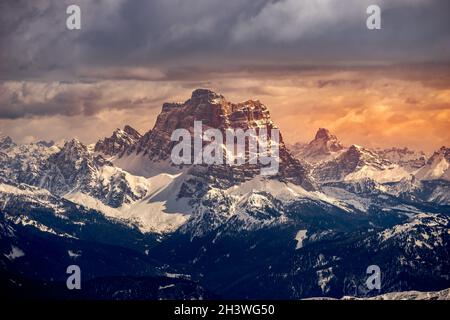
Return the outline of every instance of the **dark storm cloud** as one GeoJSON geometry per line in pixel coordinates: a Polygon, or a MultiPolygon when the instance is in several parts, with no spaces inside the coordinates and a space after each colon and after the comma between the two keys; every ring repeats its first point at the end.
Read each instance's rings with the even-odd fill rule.
{"type": "MultiPolygon", "coordinates": [[[[446,0],[324,0],[320,1],[312,0],[258,0],[250,1],[228,0],[99,0],[95,1],[7,0],[0,3],[0,39],[1,49],[0,73],[3,80],[18,79],[38,79],[95,78],[95,73],[107,73],[114,78],[107,69],[111,67],[157,68],[167,76],[172,68],[194,66],[198,67],[237,66],[254,64],[303,63],[316,64],[421,61],[443,61],[450,56],[450,27],[449,22],[450,2],[446,0]],[[66,6],[73,3],[79,4],[82,11],[82,31],[65,30],[66,6]],[[382,31],[370,31],[365,27],[366,7],[377,2],[382,8],[382,31]]],[[[127,78],[126,73],[122,72],[117,76],[127,78]]]]}
{"type": "MultiPolygon", "coordinates": [[[[140,108],[144,106],[159,107],[164,99],[171,100],[181,92],[186,93],[194,87],[208,87],[216,80],[249,75],[271,79],[294,72],[306,72],[336,66],[360,66],[377,64],[429,62],[449,63],[450,53],[450,1],[445,0],[212,0],[22,0],[2,0],[0,4],[0,119],[13,119],[29,117],[94,115],[106,109],[140,108]],[[369,31],[366,27],[366,7],[374,2],[382,7],[382,31],[369,31]],[[81,7],[82,27],[81,31],[68,31],[65,25],[67,5],[76,3],[81,7]],[[115,85],[112,81],[140,81],[150,83],[137,89],[135,83],[115,85]]],[[[315,85],[320,88],[342,85],[348,79],[328,80],[318,79],[315,85]]],[[[448,81],[427,77],[429,85],[448,87],[448,81]]],[[[399,71],[399,76],[423,81],[420,70],[412,75],[399,71]]],[[[266,89],[247,85],[247,89],[263,94],[266,89]]],[[[350,83],[356,87],[362,84],[350,83]]],[[[443,75],[448,79],[448,71],[443,75]]]]}
{"type": "MultiPolygon", "coordinates": [[[[57,92],[55,95],[49,98],[39,99],[35,97],[27,98],[27,96],[31,96],[35,93],[28,92],[31,85],[23,85],[18,88],[9,88],[3,85],[0,88],[0,118],[7,119],[15,119],[23,117],[32,116],[64,115],[71,116],[82,114],[88,115],[96,113],[100,109],[97,103],[101,98],[101,92],[97,90],[74,90],[57,92]]],[[[41,90],[41,88],[34,88],[33,90],[41,90]]]]}
{"type": "Polygon", "coordinates": [[[51,116],[92,116],[106,110],[129,110],[143,108],[150,109],[161,106],[163,102],[175,96],[176,86],[163,86],[159,88],[150,85],[146,82],[139,83],[135,81],[122,83],[119,84],[113,81],[104,81],[93,83],[50,82],[52,83],[27,81],[25,82],[7,82],[0,85],[0,119],[8,119],[31,118],[51,116]]]}

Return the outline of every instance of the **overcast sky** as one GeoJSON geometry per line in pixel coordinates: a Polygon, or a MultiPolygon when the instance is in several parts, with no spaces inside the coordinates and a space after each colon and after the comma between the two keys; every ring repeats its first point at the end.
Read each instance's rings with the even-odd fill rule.
{"type": "Polygon", "coordinates": [[[127,122],[144,131],[150,129],[163,101],[187,100],[191,91],[197,87],[211,87],[234,100],[258,98],[268,106],[289,141],[309,140],[318,126],[328,126],[350,143],[363,143],[376,146],[391,143],[431,149],[450,142],[450,137],[444,125],[449,125],[450,0],[442,0],[194,0],[74,0],[68,1],[32,0],[1,0],[0,6],[0,131],[24,142],[42,138],[61,139],[77,135],[87,142],[92,142],[127,122]],[[66,6],[77,3],[81,8],[82,29],[74,32],[66,29],[66,6]],[[366,7],[377,3],[382,9],[382,30],[371,31],[366,28],[366,7]],[[420,120],[430,128],[420,137],[413,133],[420,120]],[[381,142],[373,141],[381,129],[385,139],[381,142]],[[292,116],[303,125],[302,130],[292,124],[292,116]],[[391,115],[389,122],[381,116],[391,115]],[[377,115],[375,110],[388,109],[377,115]],[[390,131],[384,127],[391,122],[390,131]]]}

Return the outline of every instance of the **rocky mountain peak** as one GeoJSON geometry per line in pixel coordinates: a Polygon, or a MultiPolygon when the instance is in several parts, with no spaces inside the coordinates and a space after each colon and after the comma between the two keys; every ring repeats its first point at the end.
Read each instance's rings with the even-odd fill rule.
{"type": "Polygon", "coordinates": [[[0,149],[6,149],[11,147],[15,145],[11,137],[7,136],[4,136],[0,135],[0,149]]]}
{"type": "Polygon", "coordinates": [[[335,138],[336,140],[336,136],[332,135],[328,129],[324,128],[319,128],[315,136],[315,140],[320,140],[318,139],[325,140],[330,140],[331,138],[335,138]]]}
{"type": "Polygon", "coordinates": [[[322,162],[327,161],[339,155],[341,151],[345,149],[338,139],[335,135],[331,134],[329,130],[324,128],[319,128],[316,134],[314,139],[309,143],[305,145],[298,145],[295,154],[297,158],[305,160],[313,164],[322,162]]]}
{"type": "Polygon", "coordinates": [[[389,160],[381,158],[377,153],[365,148],[354,144],[349,147],[347,151],[343,153],[340,157],[346,161],[349,161],[355,163],[355,165],[370,165],[381,168],[381,167],[390,165],[392,164],[389,160]]]}
{"type": "Polygon", "coordinates": [[[135,129],[128,125],[125,125],[123,131],[129,135],[134,137],[138,139],[139,138],[141,137],[141,134],[135,129]]]}
{"type": "Polygon", "coordinates": [[[450,163],[450,148],[443,146],[439,149],[440,150],[435,151],[431,156],[426,162],[427,167],[428,166],[432,166],[438,164],[442,162],[443,163],[445,162],[450,163]]]}
{"type": "Polygon", "coordinates": [[[53,146],[55,146],[55,144],[54,140],[47,141],[43,140],[41,140],[35,143],[38,145],[42,145],[41,146],[49,148],[53,146]]]}
{"type": "Polygon", "coordinates": [[[402,148],[393,147],[388,149],[376,150],[376,152],[379,156],[403,167],[410,172],[412,172],[420,168],[425,165],[426,161],[426,157],[424,151],[417,151],[411,150],[406,147],[402,148]]]}
{"type": "Polygon", "coordinates": [[[352,155],[360,155],[362,154],[364,150],[361,146],[353,144],[348,149],[347,154],[352,155]]]}
{"type": "Polygon", "coordinates": [[[152,130],[145,134],[136,146],[129,149],[141,153],[148,154],[151,159],[156,160],[166,160],[170,155],[170,151],[175,143],[170,140],[171,134],[177,129],[185,129],[193,133],[194,121],[201,121],[204,129],[211,128],[215,128],[224,131],[229,128],[246,130],[250,128],[262,128],[271,129],[275,127],[270,117],[269,111],[261,102],[250,100],[240,103],[230,103],[221,95],[210,90],[204,89],[197,89],[192,94],[191,98],[183,103],[164,103],[161,111],[152,130]]]}
{"type": "Polygon", "coordinates": [[[338,162],[345,165],[346,169],[350,172],[354,170],[359,166],[363,164],[365,159],[363,158],[368,158],[368,155],[364,156],[364,152],[365,150],[361,147],[357,145],[351,145],[348,149],[337,158],[336,157],[337,162],[338,162]]]}
{"type": "MultiPolygon", "coordinates": [[[[106,165],[112,165],[112,163],[107,160],[101,155],[96,155],[91,152],[88,147],[79,141],[79,140],[75,138],[65,142],[64,146],[57,152],[53,154],[49,157],[49,165],[52,166],[56,165],[57,166],[66,168],[71,168],[71,170],[78,170],[85,171],[85,173],[91,172],[97,170],[97,168],[106,165]]],[[[63,170],[62,173],[64,174],[68,173],[63,170]]]]}
{"type": "Polygon", "coordinates": [[[444,159],[448,161],[450,161],[450,148],[443,146],[440,149],[434,153],[427,162],[427,163],[431,163],[437,160],[438,159],[444,159]]]}
{"type": "Polygon", "coordinates": [[[197,89],[192,92],[191,99],[190,99],[193,103],[204,102],[217,102],[221,100],[225,100],[223,96],[215,92],[208,89],[197,89]]]}
{"type": "MultiPolygon", "coordinates": [[[[170,140],[173,132],[177,129],[186,129],[193,134],[195,121],[202,121],[203,130],[210,128],[220,129],[224,134],[226,129],[240,129],[244,130],[253,129],[258,130],[267,128],[268,132],[276,127],[272,120],[268,108],[259,101],[249,100],[239,103],[232,103],[226,100],[222,95],[206,89],[197,89],[192,94],[191,98],[183,103],[163,103],[162,111],[158,116],[154,127],[142,137],[138,143],[127,150],[124,154],[129,155],[133,152],[147,156],[151,161],[170,161],[171,150],[178,143],[170,140]]],[[[306,180],[305,185],[307,189],[313,189],[313,183],[308,180],[306,169],[287,151],[280,133],[280,171],[280,175],[284,177],[290,177],[301,184],[306,180]]],[[[240,176],[227,179],[237,183],[247,175],[250,177],[261,172],[257,165],[252,171],[248,167],[246,172],[235,173],[240,176]]],[[[215,174],[223,176],[230,176],[230,169],[223,165],[225,172],[220,168],[215,174]]],[[[232,167],[231,171],[244,169],[232,167]]]]}
{"type": "Polygon", "coordinates": [[[78,154],[88,152],[88,148],[76,138],[71,138],[73,139],[68,140],[65,142],[63,148],[60,150],[66,153],[71,153],[78,154]]]}
{"type": "Polygon", "coordinates": [[[52,155],[49,159],[53,159],[56,162],[64,163],[66,165],[72,165],[76,167],[80,167],[81,163],[86,161],[91,158],[90,153],[87,146],[81,143],[78,139],[74,138],[73,139],[66,141],[60,151],[52,155]]]}
{"type": "Polygon", "coordinates": [[[122,129],[116,129],[111,136],[111,137],[100,140],[95,144],[94,151],[101,153],[108,156],[113,156],[121,154],[127,149],[136,144],[142,136],[139,132],[127,124],[122,131],[122,129]]]}
{"type": "Polygon", "coordinates": [[[416,177],[420,180],[435,180],[440,179],[450,181],[450,148],[443,146],[437,151],[427,160],[426,164],[422,167],[415,173],[416,177]]]}
{"type": "Polygon", "coordinates": [[[380,157],[376,152],[354,144],[333,159],[319,164],[314,170],[315,177],[320,181],[336,181],[348,179],[352,179],[359,180],[366,177],[377,179],[385,179],[392,178],[397,179],[399,175],[403,176],[404,172],[397,172],[394,164],[388,160],[380,157]]]}
{"type": "Polygon", "coordinates": [[[331,152],[336,152],[345,148],[343,146],[335,135],[331,134],[329,130],[324,128],[319,128],[316,134],[315,139],[310,143],[313,144],[316,142],[322,145],[323,149],[323,151],[330,153],[331,152]]]}

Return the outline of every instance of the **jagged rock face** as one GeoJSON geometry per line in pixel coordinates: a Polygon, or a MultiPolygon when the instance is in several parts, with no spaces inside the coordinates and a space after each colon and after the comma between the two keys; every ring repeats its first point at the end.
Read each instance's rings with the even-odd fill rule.
{"type": "Polygon", "coordinates": [[[316,134],[315,139],[311,142],[314,143],[314,142],[319,145],[321,149],[320,150],[327,152],[335,152],[343,149],[344,148],[340,142],[338,140],[336,136],[331,134],[328,129],[323,128],[319,128],[319,129],[316,134]]]}
{"type": "MultiPolygon", "coordinates": [[[[193,134],[195,121],[202,121],[203,131],[212,128],[221,130],[225,135],[225,129],[240,129],[244,130],[255,129],[258,133],[258,129],[267,129],[269,136],[271,129],[276,129],[268,110],[261,102],[250,100],[237,104],[228,102],[223,96],[206,89],[197,89],[192,94],[191,98],[183,103],[165,103],[153,129],[144,135],[139,142],[127,150],[125,154],[137,153],[147,155],[153,161],[169,160],[172,148],[179,142],[172,142],[170,138],[175,129],[186,129],[193,134]]],[[[278,178],[288,180],[304,186],[308,191],[316,188],[305,167],[288,152],[280,134],[280,144],[279,153],[280,161],[278,178]]],[[[213,170],[220,176],[233,176],[227,181],[237,183],[244,181],[239,177],[251,177],[260,173],[261,165],[251,165],[247,163],[242,166],[233,166],[223,165],[208,166],[207,170],[213,170]],[[222,174],[217,172],[226,170],[222,174]]],[[[194,173],[205,169],[193,169],[194,173]]]]}
{"type": "Polygon", "coordinates": [[[9,169],[7,169],[9,161],[9,156],[7,153],[8,149],[15,145],[14,144],[11,138],[7,136],[0,136],[0,165],[1,163],[0,170],[0,176],[2,176],[6,177],[8,174],[9,169]]]}
{"type": "MultiPolygon", "coordinates": [[[[143,274],[150,267],[173,275],[182,272],[225,299],[293,299],[321,295],[336,297],[355,292],[360,296],[375,294],[366,291],[367,265],[378,264],[382,269],[384,291],[392,291],[416,289],[434,290],[449,286],[450,221],[448,215],[450,186],[447,180],[420,180],[414,176],[398,182],[380,183],[365,175],[375,170],[382,171],[396,165],[378,153],[356,146],[346,149],[326,130],[319,130],[314,140],[318,150],[333,155],[332,160],[316,164],[316,173],[323,183],[320,191],[308,192],[304,190],[311,183],[304,165],[294,159],[281,142],[279,175],[270,178],[258,176],[261,168],[257,165],[228,166],[224,165],[193,165],[175,174],[158,167],[156,161],[170,158],[170,135],[175,128],[192,129],[193,120],[202,120],[205,128],[274,128],[267,109],[256,100],[234,105],[221,96],[207,90],[197,90],[186,103],[165,104],[155,127],[133,143],[116,148],[111,142],[123,137],[117,134],[102,141],[108,157],[101,151],[97,154],[77,140],[68,141],[62,148],[41,143],[17,146],[10,140],[0,147],[0,262],[8,271],[29,277],[52,279],[73,262],[101,272],[97,276],[118,272],[131,276],[143,274]],[[110,162],[135,160],[156,168],[156,176],[134,176],[110,162]],[[352,180],[339,181],[350,174],[362,172],[352,180]],[[14,258],[14,249],[19,248],[24,255],[14,258]],[[90,199],[95,201],[94,208],[87,210],[90,199]]],[[[443,148],[429,159],[427,170],[443,169],[448,161],[448,150],[443,148]]],[[[155,287],[166,292],[167,285],[174,285],[172,277],[155,287]]],[[[116,293],[118,287],[112,286],[107,291],[116,293]]],[[[119,286],[126,296],[131,293],[119,286]]],[[[141,300],[149,296],[136,295],[141,300]]],[[[123,132],[133,134],[126,127],[123,132]]]]}
{"type": "Polygon", "coordinates": [[[61,151],[52,155],[45,164],[42,170],[43,174],[39,177],[39,181],[33,181],[32,185],[38,185],[48,190],[57,195],[64,195],[70,192],[81,192],[91,196],[114,208],[116,208],[126,203],[140,199],[146,194],[146,190],[134,189],[127,180],[127,173],[115,167],[101,155],[95,155],[90,152],[87,147],[74,138],[73,140],[66,142],[61,151]]]}
{"type": "Polygon", "coordinates": [[[382,150],[372,150],[360,147],[354,145],[347,149],[339,141],[336,136],[331,134],[328,129],[320,128],[317,132],[314,140],[307,144],[303,144],[297,143],[291,147],[296,158],[300,160],[304,159],[312,172],[315,179],[320,182],[329,182],[347,180],[356,180],[369,178],[381,183],[400,181],[424,166],[425,162],[425,156],[423,152],[416,152],[408,149],[394,148],[382,150]]]}
{"type": "Polygon", "coordinates": [[[127,125],[126,125],[123,130],[117,128],[113,133],[111,137],[98,141],[95,145],[94,151],[99,152],[105,155],[109,156],[113,156],[121,154],[127,149],[135,145],[139,140],[142,136],[138,131],[127,125]]]}
{"type": "Polygon", "coordinates": [[[324,128],[319,128],[314,139],[308,144],[296,144],[293,148],[295,156],[300,159],[303,159],[313,164],[323,162],[331,159],[339,155],[341,151],[345,149],[338,139],[335,135],[331,134],[329,130],[324,128]]]}
{"type": "Polygon", "coordinates": [[[43,177],[39,177],[41,186],[54,193],[59,195],[63,195],[73,189],[86,188],[92,185],[95,177],[95,173],[96,169],[107,161],[100,155],[95,158],[89,153],[88,148],[74,138],[73,140],[66,142],[61,151],[51,156],[43,168],[48,174],[43,177]]]}
{"type": "Polygon", "coordinates": [[[101,155],[94,155],[87,147],[77,140],[74,139],[66,142],[61,149],[56,146],[47,147],[40,143],[17,146],[13,145],[4,153],[0,152],[0,176],[9,181],[13,181],[43,188],[58,196],[63,196],[71,192],[80,192],[98,199],[103,203],[115,208],[127,203],[141,199],[147,192],[140,186],[133,186],[127,179],[127,173],[115,167],[101,155]]]}
{"type": "Polygon", "coordinates": [[[418,179],[423,180],[435,180],[437,179],[450,180],[450,148],[443,147],[437,151],[429,158],[424,166],[418,170],[416,174],[415,174],[418,179]]]}
{"type": "Polygon", "coordinates": [[[397,183],[392,184],[388,186],[388,192],[402,199],[412,202],[421,203],[419,202],[430,203],[434,203],[442,205],[450,205],[450,185],[448,181],[443,179],[433,180],[419,180],[413,175],[410,177],[404,179],[397,183]]]}
{"type": "Polygon", "coordinates": [[[317,166],[314,171],[314,176],[321,181],[336,181],[343,180],[348,175],[358,171],[365,166],[369,166],[377,170],[382,170],[392,165],[392,163],[387,160],[378,157],[378,155],[371,151],[355,145],[352,145],[350,148],[335,159],[323,163],[317,166]]]}
{"type": "Polygon", "coordinates": [[[450,161],[450,148],[443,146],[430,157],[430,159],[428,159],[427,164],[430,164],[434,162],[439,159],[445,159],[448,161],[450,161]]]}
{"type": "Polygon", "coordinates": [[[0,150],[1,150],[7,149],[15,145],[12,139],[8,136],[0,136],[0,150]]]}
{"type": "Polygon", "coordinates": [[[52,140],[49,141],[41,140],[37,142],[36,143],[36,144],[49,148],[55,145],[55,142],[52,140]]]}
{"type": "Polygon", "coordinates": [[[426,157],[424,152],[420,151],[414,151],[407,148],[397,148],[393,147],[393,148],[381,150],[376,151],[381,157],[401,166],[408,170],[412,172],[416,170],[425,165],[426,161],[426,157]]]}
{"type": "Polygon", "coordinates": [[[33,181],[39,181],[38,177],[42,174],[42,168],[51,155],[59,151],[59,147],[52,145],[50,148],[40,143],[34,143],[22,145],[17,145],[8,137],[6,141],[0,149],[0,175],[7,179],[23,183],[29,183],[33,181]]]}
{"type": "Polygon", "coordinates": [[[144,136],[144,138],[132,149],[149,155],[152,160],[165,160],[170,157],[171,149],[177,143],[170,140],[172,133],[177,129],[186,129],[193,133],[194,121],[202,121],[203,129],[214,128],[222,130],[224,133],[226,128],[241,129],[246,130],[250,128],[264,128],[271,129],[275,127],[270,117],[269,112],[265,106],[258,101],[251,100],[237,104],[230,103],[221,95],[205,89],[198,89],[193,92],[191,98],[183,103],[164,103],[161,113],[158,116],[154,128],[144,136]]]}

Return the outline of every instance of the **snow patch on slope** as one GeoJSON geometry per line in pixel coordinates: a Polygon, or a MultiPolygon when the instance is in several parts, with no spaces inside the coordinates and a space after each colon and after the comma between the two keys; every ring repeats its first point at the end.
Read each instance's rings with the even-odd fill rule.
{"type": "Polygon", "coordinates": [[[124,204],[118,208],[113,208],[104,204],[100,200],[80,192],[67,193],[64,197],[71,201],[101,212],[107,216],[123,220],[135,224],[144,232],[150,232],[163,233],[172,232],[186,222],[193,210],[188,203],[187,199],[178,199],[177,195],[183,179],[181,175],[172,175],[163,173],[146,179],[141,177],[127,176],[127,179],[136,186],[145,186],[147,190],[146,195],[140,200],[128,204],[124,204]]]}
{"type": "Polygon", "coordinates": [[[289,182],[283,182],[279,180],[272,179],[261,176],[255,176],[253,179],[249,180],[225,190],[225,194],[233,196],[243,197],[247,197],[256,191],[259,192],[264,192],[283,202],[287,202],[296,201],[300,199],[308,199],[314,201],[323,202],[340,208],[346,211],[350,211],[346,204],[335,198],[322,192],[314,191],[307,191],[300,186],[289,182]]]}
{"type": "Polygon", "coordinates": [[[145,154],[139,154],[133,153],[129,155],[125,155],[121,157],[114,157],[109,160],[116,166],[130,173],[130,174],[143,177],[148,178],[159,175],[163,172],[169,174],[178,174],[183,171],[177,167],[172,165],[169,160],[165,161],[151,161],[145,154]]]}
{"type": "Polygon", "coordinates": [[[8,255],[4,254],[4,255],[7,259],[11,261],[21,257],[25,256],[24,250],[23,252],[20,248],[19,248],[15,246],[12,246],[11,251],[8,255]]]}
{"type": "Polygon", "coordinates": [[[303,240],[307,238],[307,230],[299,230],[296,235],[295,238],[296,242],[297,240],[296,249],[295,247],[296,250],[302,248],[303,244],[303,240]]]}
{"type": "Polygon", "coordinates": [[[450,182],[450,171],[449,169],[450,165],[448,161],[444,158],[442,159],[441,159],[435,163],[427,164],[416,173],[416,177],[420,180],[429,180],[440,179],[449,180],[450,182]]]}
{"type": "Polygon", "coordinates": [[[369,166],[363,166],[360,170],[351,173],[345,176],[344,181],[348,181],[359,180],[369,178],[380,183],[389,182],[394,182],[399,181],[406,177],[410,175],[405,169],[397,165],[394,165],[388,168],[384,168],[383,170],[369,166]]]}

